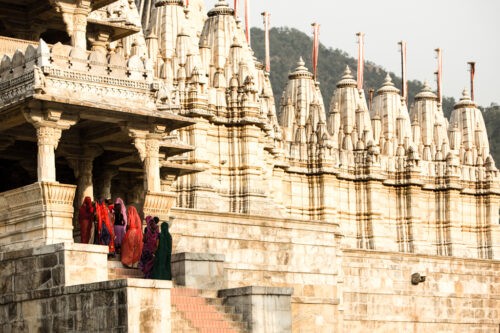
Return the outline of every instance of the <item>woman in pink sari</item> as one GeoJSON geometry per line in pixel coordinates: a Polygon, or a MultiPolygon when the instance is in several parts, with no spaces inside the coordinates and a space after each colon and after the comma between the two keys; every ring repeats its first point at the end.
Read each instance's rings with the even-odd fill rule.
{"type": "Polygon", "coordinates": [[[117,253],[121,253],[121,247],[123,239],[126,233],[127,221],[128,223],[127,215],[126,206],[121,198],[117,198],[115,201],[113,210],[114,214],[114,223],[115,241],[115,245],[117,253]]]}
{"type": "Polygon", "coordinates": [[[128,267],[132,267],[136,266],[140,259],[142,251],[143,243],[143,236],[141,228],[142,223],[140,218],[135,207],[130,205],[127,209],[128,221],[128,229],[122,243],[121,259],[122,264],[128,267]]]}

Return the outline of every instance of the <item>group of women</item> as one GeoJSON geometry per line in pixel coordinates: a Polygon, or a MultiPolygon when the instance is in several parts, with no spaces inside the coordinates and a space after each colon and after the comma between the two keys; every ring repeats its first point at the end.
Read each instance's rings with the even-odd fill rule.
{"type": "Polygon", "coordinates": [[[86,197],[79,211],[79,221],[81,232],[81,243],[104,245],[108,246],[110,255],[120,254],[122,264],[127,267],[139,267],[147,278],[171,280],[171,266],[172,238],[168,229],[168,222],[161,223],[161,233],[158,226],[159,218],[150,216],[146,217],[146,226],[143,235],[142,228],[142,222],[136,208],[131,205],[126,207],[122,199],[118,197],[114,203],[103,199],[93,202],[90,197],[86,197]]]}

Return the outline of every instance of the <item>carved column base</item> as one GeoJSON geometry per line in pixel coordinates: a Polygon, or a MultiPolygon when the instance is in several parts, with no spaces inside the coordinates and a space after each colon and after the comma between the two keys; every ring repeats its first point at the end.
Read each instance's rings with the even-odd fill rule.
{"type": "Polygon", "coordinates": [[[0,252],[17,250],[52,244],[68,242],[73,243],[73,227],[72,222],[73,212],[73,202],[75,194],[76,186],[62,184],[55,182],[38,182],[20,188],[0,193],[0,252]]]}

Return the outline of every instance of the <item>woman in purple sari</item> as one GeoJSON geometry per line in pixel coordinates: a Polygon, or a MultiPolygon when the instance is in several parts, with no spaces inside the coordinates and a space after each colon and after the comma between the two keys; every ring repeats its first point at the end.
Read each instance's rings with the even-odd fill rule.
{"type": "Polygon", "coordinates": [[[151,216],[147,216],[146,219],[147,226],[146,227],[145,233],[143,238],[144,244],[139,267],[144,274],[145,278],[150,278],[152,269],[155,261],[155,253],[157,249],[158,245],[159,235],[159,230],[157,225],[155,221],[151,216]]]}
{"type": "Polygon", "coordinates": [[[121,249],[122,242],[126,232],[127,222],[128,222],[126,208],[125,204],[121,198],[116,198],[114,206],[114,220],[115,242],[115,246],[118,253],[120,253],[121,249]]]}

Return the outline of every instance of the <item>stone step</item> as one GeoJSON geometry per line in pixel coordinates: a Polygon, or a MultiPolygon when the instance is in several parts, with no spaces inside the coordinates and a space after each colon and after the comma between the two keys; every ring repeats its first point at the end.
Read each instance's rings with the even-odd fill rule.
{"type": "Polygon", "coordinates": [[[180,313],[176,311],[172,307],[171,318],[171,322],[172,332],[194,333],[198,333],[198,331],[194,328],[192,326],[189,321],[182,317],[180,313]]]}
{"type": "Polygon", "coordinates": [[[115,279],[136,278],[144,278],[144,274],[139,269],[131,268],[125,268],[115,267],[113,268],[108,268],[108,277],[110,280],[115,279]]]}
{"type": "Polygon", "coordinates": [[[237,333],[246,332],[247,324],[242,322],[242,315],[236,314],[233,307],[223,305],[221,299],[210,297],[217,294],[213,291],[204,291],[196,289],[176,286],[171,291],[172,317],[176,319],[176,323],[172,325],[172,330],[178,332],[177,328],[182,328],[177,325],[187,322],[198,332],[211,333],[237,333]],[[184,321],[181,320],[177,321],[180,315],[184,321]]]}

